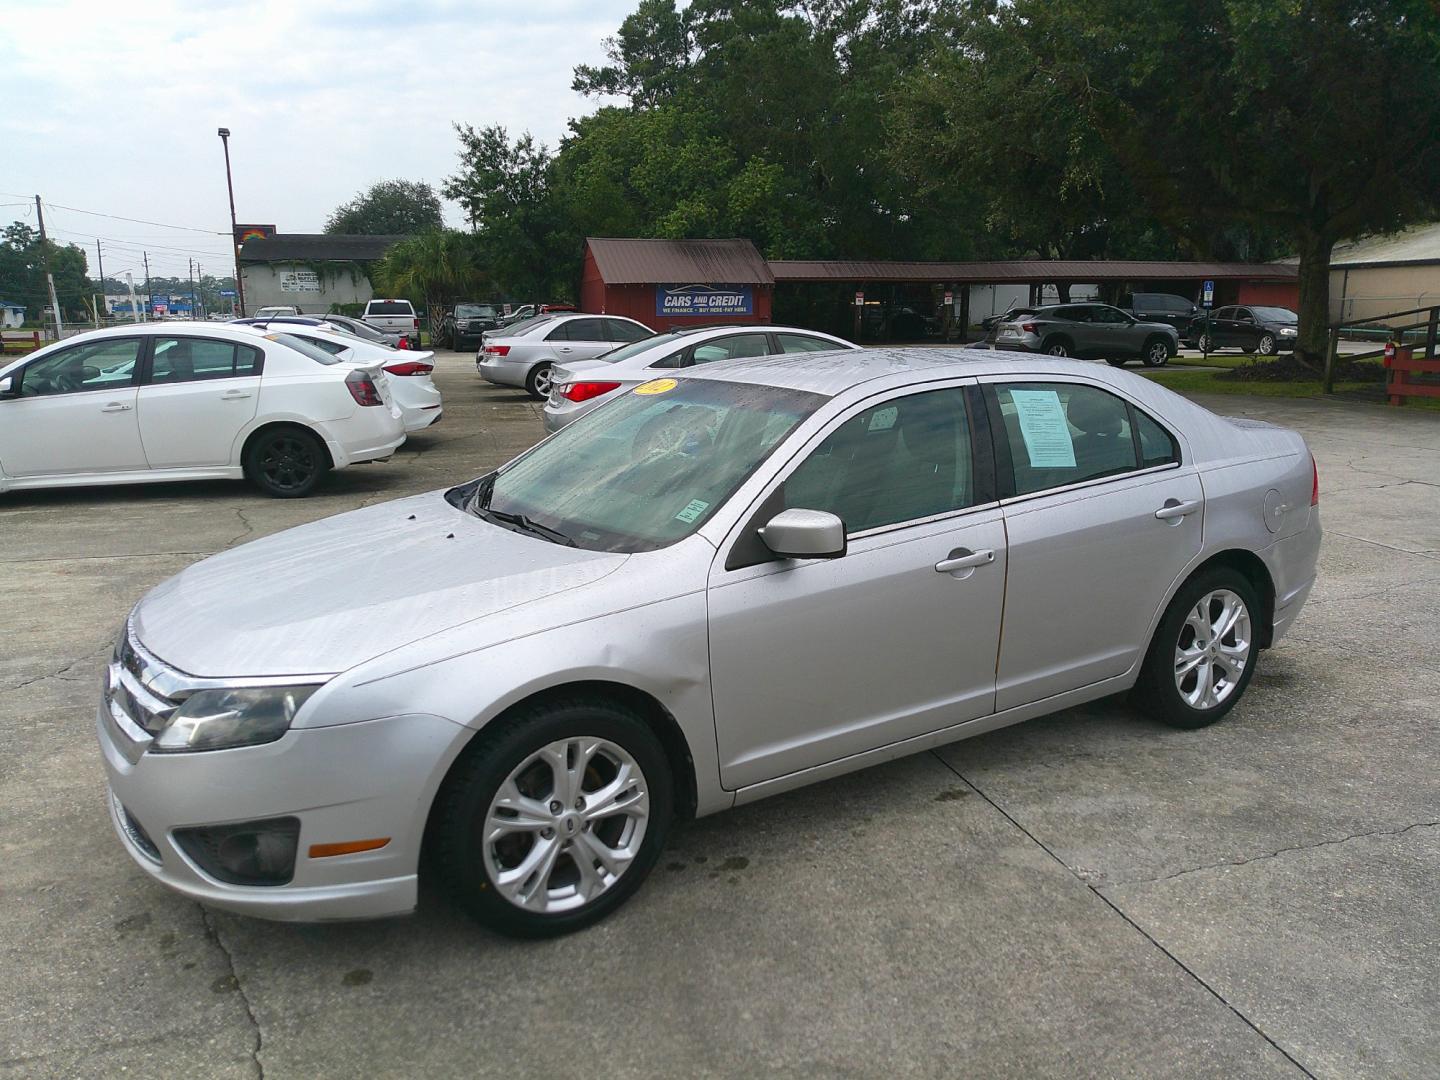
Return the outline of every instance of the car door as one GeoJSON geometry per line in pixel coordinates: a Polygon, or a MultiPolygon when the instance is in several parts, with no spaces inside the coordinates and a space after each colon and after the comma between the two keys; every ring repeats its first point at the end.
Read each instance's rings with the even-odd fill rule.
{"type": "Polygon", "coordinates": [[[146,466],[136,415],[136,387],[144,349],[143,337],[105,337],[67,347],[34,360],[10,376],[10,395],[0,399],[0,471],[13,478],[144,470],[146,466]]]}
{"type": "Polygon", "coordinates": [[[1258,322],[1251,309],[1238,306],[1235,310],[1234,327],[1234,344],[1244,349],[1251,350],[1255,349],[1264,331],[1258,322]]]}
{"type": "Polygon", "coordinates": [[[1142,339],[1135,329],[1132,319],[1119,309],[1106,305],[1091,305],[1090,310],[1097,355],[1105,357],[1137,356],[1141,350],[1142,339]]]}
{"type": "Polygon", "coordinates": [[[887,394],[851,408],[813,438],[720,549],[708,583],[712,688],[723,785],[735,789],[988,715],[993,709],[995,664],[1006,575],[1006,544],[1001,513],[992,496],[989,452],[976,453],[971,416],[980,403],[968,400],[964,380],[938,389],[887,394]],[[844,557],[822,560],[776,560],[756,533],[779,510],[795,507],[836,512],[847,524],[848,549],[844,557]]]}
{"type": "Polygon", "coordinates": [[[260,347],[224,340],[185,335],[155,338],[139,395],[138,415],[145,455],[152,469],[223,466],[236,464],[238,436],[256,414],[264,356],[260,347]]]}
{"type": "Polygon", "coordinates": [[[1238,325],[1235,318],[1236,308],[1232,306],[1225,306],[1215,311],[1210,320],[1210,333],[1216,347],[1233,348],[1241,344],[1239,336],[1238,325]]]}
{"type": "Polygon", "coordinates": [[[1152,619],[1178,576],[1201,549],[1204,495],[1194,466],[1183,459],[1181,443],[1163,424],[1115,393],[1088,382],[1017,376],[984,380],[1009,546],[1008,584],[997,678],[997,710],[1002,711],[1124,674],[1145,650],[1152,619]]]}
{"type": "Polygon", "coordinates": [[[616,344],[609,339],[603,320],[595,318],[568,319],[562,326],[567,340],[556,342],[556,354],[559,359],[590,359],[614,348],[616,344]]]}

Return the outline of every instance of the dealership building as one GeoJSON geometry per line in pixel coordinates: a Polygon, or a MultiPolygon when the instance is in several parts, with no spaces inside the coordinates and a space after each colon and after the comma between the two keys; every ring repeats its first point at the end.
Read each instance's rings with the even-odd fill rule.
{"type": "Polygon", "coordinates": [[[291,305],[305,312],[330,312],[333,306],[363,304],[375,296],[369,275],[369,264],[379,260],[392,245],[406,237],[395,235],[278,234],[271,227],[245,226],[253,232],[245,237],[238,253],[246,308],[251,313],[264,306],[291,305]],[[271,228],[270,234],[255,234],[261,228],[271,228]]]}

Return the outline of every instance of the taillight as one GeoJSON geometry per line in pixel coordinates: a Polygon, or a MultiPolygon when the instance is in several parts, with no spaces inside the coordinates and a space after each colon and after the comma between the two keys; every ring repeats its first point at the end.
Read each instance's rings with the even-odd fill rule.
{"type": "Polygon", "coordinates": [[[1312,507],[1318,506],[1319,500],[1318,464],[1315,459],[1312,452],[1312,473],[1313,477],[1311,503],[1312,507]]]}
{"type": "Polygon", "coordinates": [[[419,329],[419,323],[418,316],[412,320],[413,324],[413,328],[417,330],[419,329]]]}
{"type": "Polygon", "coordinates": [[[409,340],[403,337],[401,337],[397,345],[397,349],[402,350],[410,350],[409,340]]]}
{"type": "Polygon", "coordinates": [[[433,365],[416,361],[407,361],[385,366],[384,370],[390,374],[400,376],[415,376],[429,374],[433,369],[433,365]]]}
{"type": "Polygon", "coordinates": [[[507,356],[511,347],[507,345],[490,345],[486,344],[483,350],[486,354],[501,357],[507,356]]]}
{"type": "Polygon", "coordinates": [[[1023,323],[1021,326],[1022,331],[1026,333],[1035,333],[1037,329],[1037,325],[1034,323],[1023,323]]]}
{"type": "Polygon", "coordinates": [[[619,387],[619,382],[578,382],[569,384],[560,389],[561,396],[573,402],[578,403],[598,397],[610,392],[619,387]]]}
{"type": "Polygon", "coordinates": [[[354,370],[347,375],[345,381],[346,386],[356,403],[361,406],[379,406],[383,404],[376,385],[368,374],[362,371],[354,370]]]}

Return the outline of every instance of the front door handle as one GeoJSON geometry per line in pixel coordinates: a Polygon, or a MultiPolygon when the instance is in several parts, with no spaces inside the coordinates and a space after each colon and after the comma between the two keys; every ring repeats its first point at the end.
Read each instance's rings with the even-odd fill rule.
{"type": "Polygon", "coordinates": [[[129,411],[134,407],[130,404],[121,402],[111,402],[102,407],[101,411],[104,413],[116,413],[125,411],[129,411]]]}
{"type": "Polygon", "coordinates": [[[249,398],[251,395],[249,391],[239,390],[229,390],[222,395],[222,400],[237,400],[249,398]]]}
{"type": "Polygon", "coordinates": [[[1179,501],[1174,499],[1168,499],[1163,506],[1155,511],[1154,517],[1161,520],[1173,520],[1182,518],[1200,509],[1202,504],[1200,500],[1179,501]]]}
{"type": "Polygon", "coordinates": [[[972,551],[967,548],[957,548],[945,559],[935,564],[934,568],[936,572],[949,573],[954,571],[971,569],[992,563],[995,557],[994,551],[989,549],[978,551],[972,551]]]}

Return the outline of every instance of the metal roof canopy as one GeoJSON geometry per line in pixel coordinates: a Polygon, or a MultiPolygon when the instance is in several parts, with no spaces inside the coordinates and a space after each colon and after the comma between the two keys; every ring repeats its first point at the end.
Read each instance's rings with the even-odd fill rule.
{"type": "Polygon", "coordinates": [[[768,263],[776,282],[875,282],[957,284],[1040,284],[1060,282],[1092,284],[1115,282],[1210,279],[1290,282],[1298,280],[1295,265],[1203,262],[1102,260],[1018,260],[975,262],[937,262],[865,260],[779,260],[768,263]]]}
{"type": "Polygon", "coordinates": [[[772,284],[775,280],[770,268],[751,241],[744,239],[707,239],[695,240],[587,238],[586,243],[606,285],[649,284],[772,284]]]}
{"type": "Polygon", "coordinates": [[[408,236],[401,235],[296,234],[278,234],[268,237],[256,237],[245,242],[241,249],[240,260],[248,263],[300,260],[333,261],[374,261],[382,257],[387,249],[408,236]]]}

